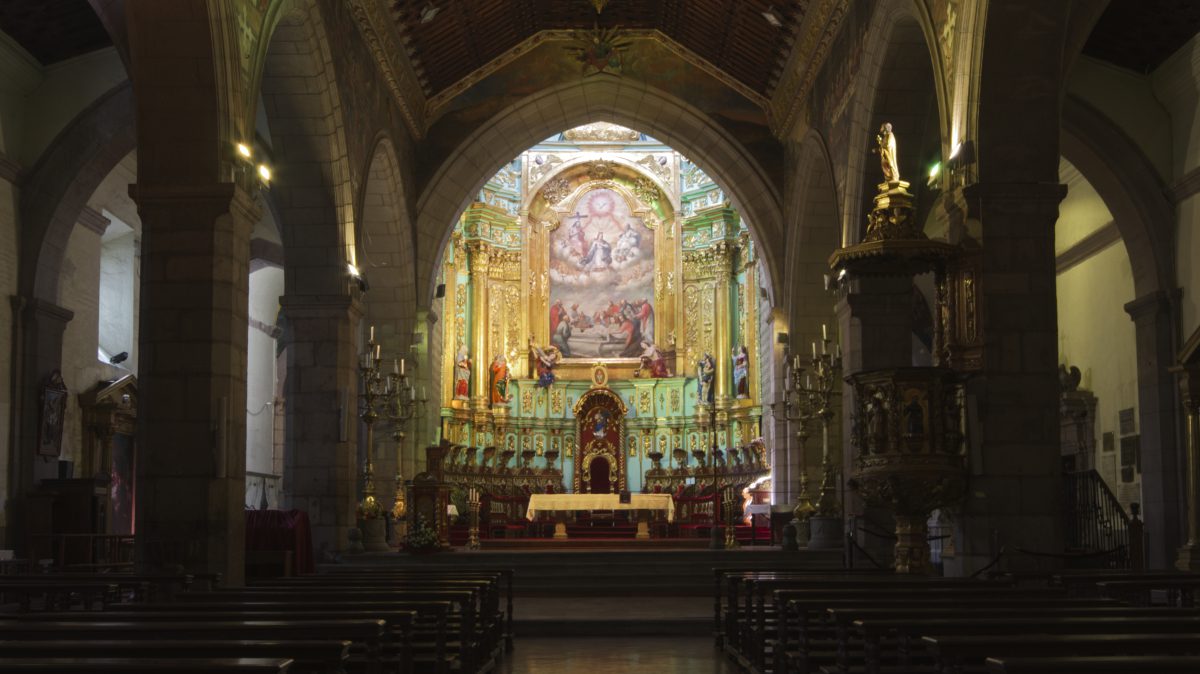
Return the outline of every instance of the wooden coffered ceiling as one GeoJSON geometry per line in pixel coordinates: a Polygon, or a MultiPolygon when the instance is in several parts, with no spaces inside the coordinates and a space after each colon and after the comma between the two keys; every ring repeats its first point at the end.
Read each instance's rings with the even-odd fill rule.
{"type": "Polygon", "coordinates": [[[770,98],[811,0],[609,0],[599,15],[590,0],[389,0],[392,17],[426,97],[435,97],[542,31],[620,27],[640,31],[656,31],[764,98],[770,98]],[[775,27],[763,14],[769,9],[782,25],[775,27]]]}

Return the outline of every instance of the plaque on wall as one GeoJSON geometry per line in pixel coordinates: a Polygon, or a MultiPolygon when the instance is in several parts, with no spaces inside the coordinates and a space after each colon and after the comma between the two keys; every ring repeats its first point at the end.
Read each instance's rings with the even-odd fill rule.
{"type": "Polygon", "coordinates": [[[1130,435],[1136,432],[1134,408],[1127,408],[1119,411],[1119,423],[1121,435],[1130,435]]]}

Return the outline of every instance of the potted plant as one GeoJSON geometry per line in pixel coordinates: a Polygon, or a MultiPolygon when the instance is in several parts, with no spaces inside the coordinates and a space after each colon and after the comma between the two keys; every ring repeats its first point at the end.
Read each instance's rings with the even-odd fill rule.
{"type": "Polygon", "coordinates": [[[440,549],[440,541],[436,528],[429,525],[425,517],[420,516],[415,527],[410,530],[405,538],[405,549],[414,554],[425,554],[435,552],[440,549]]]}

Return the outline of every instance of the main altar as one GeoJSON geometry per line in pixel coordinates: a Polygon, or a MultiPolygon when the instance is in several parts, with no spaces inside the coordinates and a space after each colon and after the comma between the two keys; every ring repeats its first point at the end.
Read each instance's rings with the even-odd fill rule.
{"type": "Polygon", "coordinates": [[[557,135],[521,154],[489,181],[455,227],[441,267],[444,290],[440,406],[444,480],[464,488],[551,493],[677,492],[689,486],[743,489],[769,478],[769,452],[762,442],[759,352],[759,262],[747,228],[717,185],[698,167],[660,142],[614,124],[592,124],[557,135]]]}

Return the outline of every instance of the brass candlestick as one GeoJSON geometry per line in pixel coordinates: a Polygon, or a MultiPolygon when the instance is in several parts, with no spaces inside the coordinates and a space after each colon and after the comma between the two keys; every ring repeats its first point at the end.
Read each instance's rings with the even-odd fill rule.
{"type": "Polygon", "coordinates": [[[790,375],[785,380],[785,401],[789,426],[794,421],[798,426],[796,434],[800,450],[800,490],[795,511],[798,520],[804,515],[814,513],[824,516],[836,516],[839,510],[836,499],[837,485],[837,471],[832,462],[829,441],[829,429],[835,414],[832,403],[835,382],[841,371],[841,347],[837,345],[834,353],[829,352],[831,342],[826,326],[822,325],[820,354],[815,341],[812,346],[812,353],[807,373],[800,355],[795,355],[791,361],[790,375]],[[807,466],[806,442],[809,436],[808,421],[819,420],[821,426],[822,448],[822,477],[818,498],[814,505],[809,489],[807,466]]]}
{"type": "Polygon", "coordinates": [[[468,549],[480,549],[479,527],[480,505],[480,493],[475,487],[469,488],[468,499],[468,504],[470,511],[470,521],[468,533],[468,541],[467,545],[468,549]]]}

